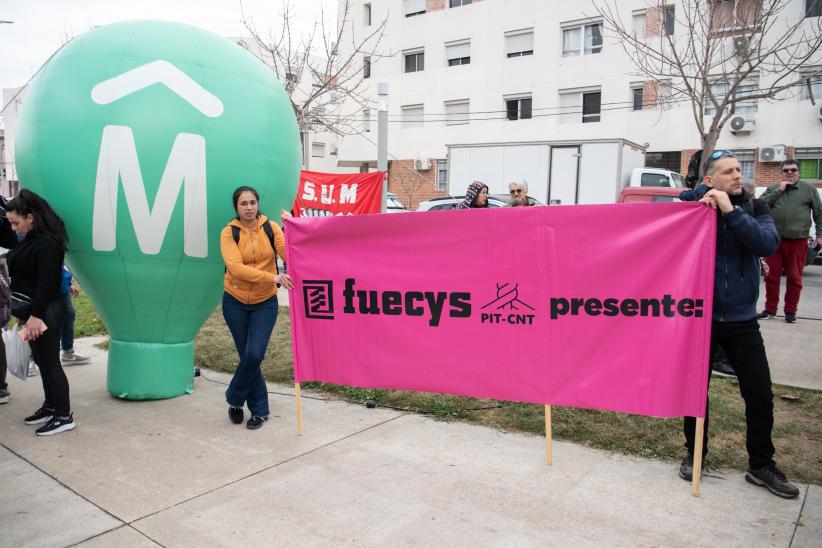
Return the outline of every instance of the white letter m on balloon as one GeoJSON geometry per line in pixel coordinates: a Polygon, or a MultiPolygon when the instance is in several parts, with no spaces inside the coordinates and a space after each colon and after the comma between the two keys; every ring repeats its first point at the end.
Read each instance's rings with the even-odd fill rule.
{"type": "Polygon", "coordinates": [[[154,202],[154,206],[150,210],[141,173],[132,129],[126,126],[110,125],[104,127],[98,163],[94,201],[92,239],[93,248],[98,251],[113,251],[116,247],[118,184],[122,180],[124,194],[140,250],[150,255],[159,253],[181,189],[184,194],[184,253],[188,256],[202,258],[208,254],[205,138],[199,134],[179,133],[176,137],[167,161],[154,202]]]}

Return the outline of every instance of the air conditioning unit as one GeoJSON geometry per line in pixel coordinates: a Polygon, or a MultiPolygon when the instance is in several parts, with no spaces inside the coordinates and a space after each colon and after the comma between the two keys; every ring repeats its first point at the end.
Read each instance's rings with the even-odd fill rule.
{"type": "Polygon", "coordinates": [[[781,162],[786,160],[786,150],[785,146],[775,146],[771,147],[764,147],[759,149],[759,161],[765,163],[774,163],[781,162]]]}
{"type": "Polygon", "coordinates": [[[416,159],[414,162],[414,169],[418,171],[425,171],[431,169],[431,163],[429,159],[416,159]]]}
{"type": "Polygon", "coordinates": [[[738,115],[731,118],[730,122],[731,132],[735,134],[740,133],[751,133],[755,128],[755,117],[738,115]]]}

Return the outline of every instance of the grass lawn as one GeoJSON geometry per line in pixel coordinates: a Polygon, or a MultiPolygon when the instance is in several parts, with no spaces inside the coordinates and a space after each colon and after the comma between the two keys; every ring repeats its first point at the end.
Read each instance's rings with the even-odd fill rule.
{"type": "MultiPolygon", "coordinates": [[[[601,411],[561,407],[553,407],[554,438],[605,450],[646,457],[680,460],[684,454],[681,419],[659,419],[601,411]]],[[[359,403],[374,401],[381,405],[429,415],[442,420],[459,420],[509,431],[544,435],[543,406],[419,392],[356,388],[318,383],[305,383],[302,388],[318,390],[331,397],[359,403]]],[[[775,385],[775,413],[774,442],[777,449],[776,459],[790,479],[822,485],[822,392],[775,385]]],[[[711,414],[709,468],[746,470],[744,409],[736,378],[713,377],[710,388],[711,414]]],[[[196,339],[195,366],[232,373],[237,360],[233,342],[218,308],[205,323],[196,339]]],[[[263,364],[264,377],[269,381],[288,384],[294,383],[288,308],[282,307],[263,364]]],[[[87,298],[82,295],[75,300],[78,318],[76,325],[77,336],[104,334],[105,330],[87,298]]]]}

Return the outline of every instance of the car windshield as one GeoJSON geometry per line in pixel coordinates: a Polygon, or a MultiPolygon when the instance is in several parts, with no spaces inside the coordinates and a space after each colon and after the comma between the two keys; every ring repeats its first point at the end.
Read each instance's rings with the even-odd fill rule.
{"type": "Polygon", "coordinates": [[[684,177],[680,174],[675,172],[672,172],[672,177],[674,181],[677,188],[685,188],[686,186],[684,177]]]}

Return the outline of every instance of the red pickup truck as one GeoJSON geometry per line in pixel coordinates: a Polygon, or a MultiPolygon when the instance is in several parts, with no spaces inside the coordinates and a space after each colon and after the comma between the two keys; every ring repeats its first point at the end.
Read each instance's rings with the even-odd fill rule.
{"type": "Polygon", "coordinates": [[[679,194],[686,189],[680,188],[654,187],[625,187],[620,194],[617,203],[633,203],[656,202],[668,202],[679,201],[679,194]]]}

